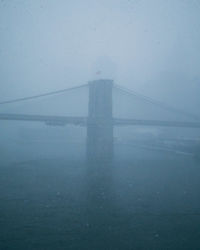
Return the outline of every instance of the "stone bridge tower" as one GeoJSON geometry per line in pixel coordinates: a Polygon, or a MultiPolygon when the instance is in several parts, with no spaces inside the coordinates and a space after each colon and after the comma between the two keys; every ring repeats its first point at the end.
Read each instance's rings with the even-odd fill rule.
{"type": "Polygon", "coordinates": [[[87,136],[87,159],[90,161],[112,161],[113,155],[113,129],[112,106],[112,96],[113,80],[102,79],[104,80],[97,80],[89,82],[89,98],[88,113],[87,136]]]}

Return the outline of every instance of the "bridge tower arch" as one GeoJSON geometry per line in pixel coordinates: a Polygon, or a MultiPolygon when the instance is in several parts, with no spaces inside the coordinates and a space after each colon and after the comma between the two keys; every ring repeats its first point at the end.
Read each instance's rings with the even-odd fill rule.
{"type": "Polygon", "coordinates": [[[87,135],[87,159],[90,161],[111,161],[113,157],[113,121],[112,98],[113,80],[103,79],[101,80],[97,80],[89,82],[89,95],[88,112],[87,135]]]}

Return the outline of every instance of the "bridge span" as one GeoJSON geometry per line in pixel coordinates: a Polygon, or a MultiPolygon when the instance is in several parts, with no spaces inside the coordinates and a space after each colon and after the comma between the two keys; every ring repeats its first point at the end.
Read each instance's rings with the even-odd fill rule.
{"type": "MultiPolygon", "coordinates": [[[[82,126],[86,126],[90,123],[91,124],[97,124],[101,125],[101,120],[96,121],[96,120],[91,121],[87,118],[89,117],[69,116],[57,116],[35,115],[19,114],[15,114],[3,113],[1,114],[0,115],[0,120],[24,121],[38,122],[42,122],[46,124],[47,125],[58,126],[73,125],[82,126]]],[[[113,126],[144,126],[165,127],[171,127],[192,128],[200,128],[200,122],[191,122],[171,121],[155,120],[133,119],[113,118],[112,121],[113,126]]]]}
{"type": "MultiPolygon", "coordinates": [[[[80,116],[66,116],[44,115],[17,114],[7,113],[0,113],[0,120],[24,121],[39,122],[43,122],[48,125],[61,126],[68,125],[85,126],[87,129],[87,158],[90,160],[112,160],[113,156],[113,130],[115,126],[144,126],[167,127],[196,128],[200,128],[200,121],[175,121],[155,120],[133,119],[126,119],[113,117],[113,110],[112,95],[114,84],[112,80],[103,79],[105,80],[97,80],[88,83],[89,88],[88,117],[80,116]]],[[[0,104],[13,103],[21,101],[26,101],[30,99],[39,98],[46,96],[58,94],[68,90],[66,89],[62,91],[57,91],[45,94],[8,101],[0,104]]],[[[176,110],[166,106],[160,105],[163,108],[177,112],[176,110]]],[[[153,104],[159,105],[159,102],[153,104]]],[[[82,86],[74,88],[81,88],[82,86]]],[[[146,96],[144,99],[147,100],[146,96]]],[[[152,100],[150,100],[151,104],[152,100]]]]}

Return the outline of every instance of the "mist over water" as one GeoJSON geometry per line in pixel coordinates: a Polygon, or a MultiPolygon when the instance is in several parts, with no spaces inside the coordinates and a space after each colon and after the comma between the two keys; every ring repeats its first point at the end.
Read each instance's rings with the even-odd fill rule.
{"type": "Polygon", "coordinates": [[[200,249],[199,231],[200,217],[200,202],[199,198],[200,182],[200,115],[199,108],[200,76],[199,72],[200,16],[200,2],[193,0],[156,0],[150,1],[144,0],[70,1],[38,0],[34,1],[16,0],[1,0],[0,5],[0,174],[0,250],[30,249],[49,250],[61,249],[116,250],[149,249],[196,250],[200,249]]]}

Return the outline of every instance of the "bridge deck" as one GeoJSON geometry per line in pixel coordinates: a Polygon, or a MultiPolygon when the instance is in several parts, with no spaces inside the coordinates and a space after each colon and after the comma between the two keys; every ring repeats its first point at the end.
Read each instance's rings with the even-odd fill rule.
{"type": "Polygon", "coordinates": [[[179,121],[171,121],[153,120],[149,120],[131,119],[123,119],[115,118],[114,121],[115,125],[122,126],[128,126],[135,125],[140,126],[138,125],[145,126],[150,126],[173,127],[177,127],[194,128],[200,128],[200,122],[189,122],[183,121],[185,122],[179,121]]]}
{"type": "Polygon", "coordinates": [[[31,121],[40,122],[44,122],[48,125],[64,125],[68,124],[79,125],[86,125],[87,123],[87,118],[83,117],[65,116],[55,116],[37,115],[18,114],[0,114],[0,120],[6,120],[25,121],[31,121]]]}
{"type": "MultiPolygon", "coordinates": [[[[43,122],[49,125],[55,125],[59,126],[64,125],[62,126],[69,124],[83,126],[87,126],[88,121],[87,117],[67,116],[54,116],[38,115],[16,114],[0,114],[0,120],[5,120],[26,121],[43,122]]],[[[171,127],[200,128],[200,122],[191,122],[171,121],[151,120],[127,119],[113,118],[113,125],[116,126],[154,126],[171,127]]]]}

